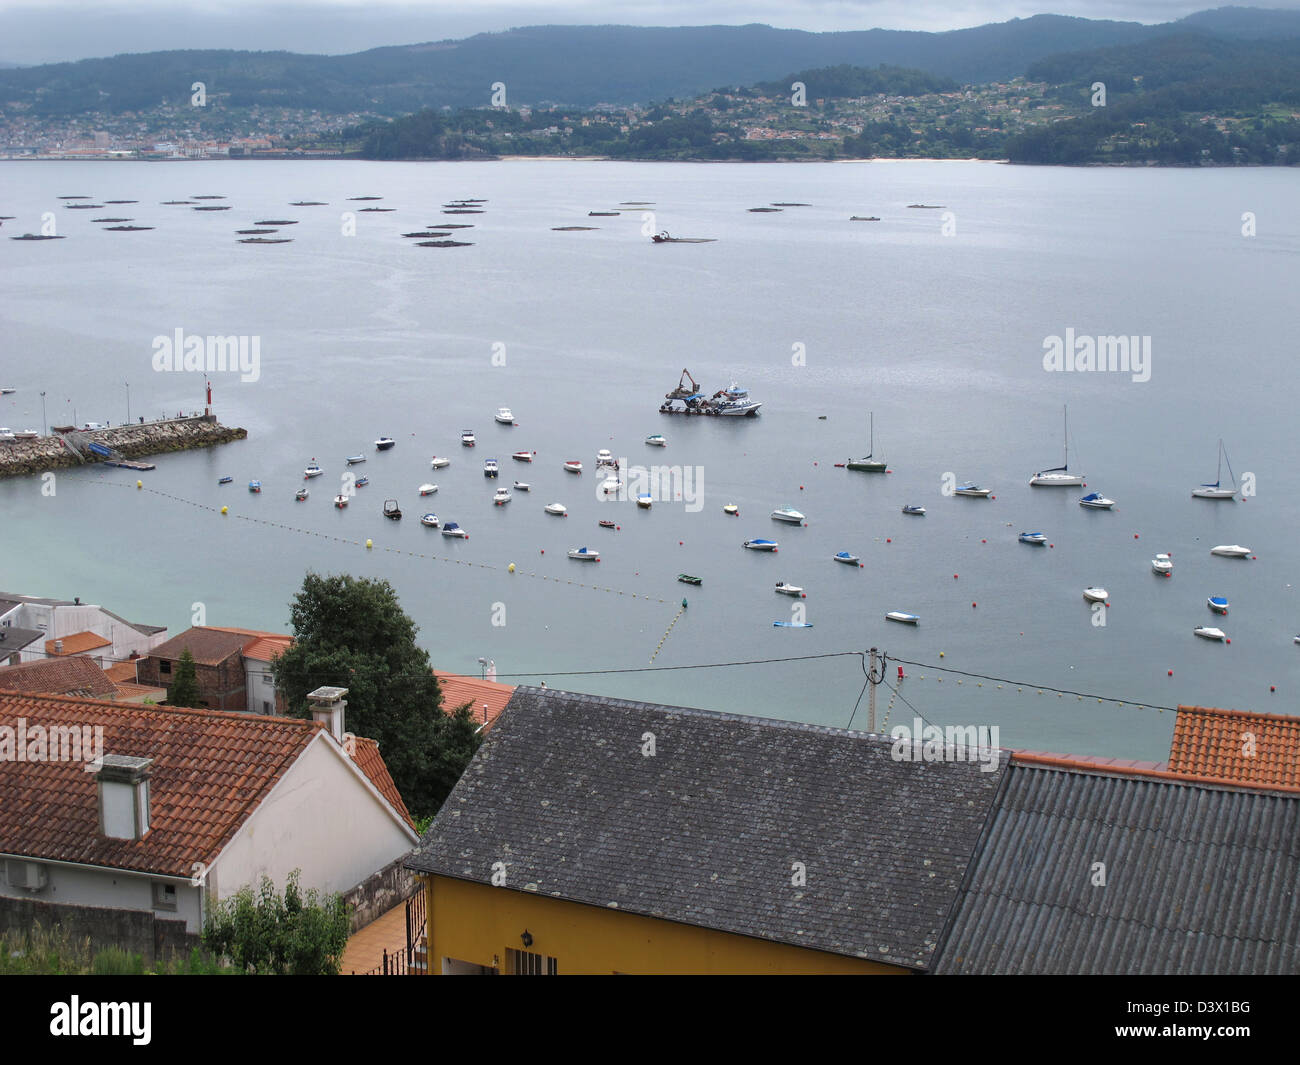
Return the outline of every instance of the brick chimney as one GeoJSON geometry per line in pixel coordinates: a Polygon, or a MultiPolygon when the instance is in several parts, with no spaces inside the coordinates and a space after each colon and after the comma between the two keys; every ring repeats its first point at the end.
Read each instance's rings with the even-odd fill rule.
{"type": "Polygon", "coordinates": [[[308,698],[310,702],[313,720],[324,726],[339,743],[343,743],[346,702],[345,697],[348,693],[348,689],[328,686],[323,686],[308,694],[308,698]]]}
{"type": "Polygon", "coordinates": [[[98,790],[100,831],[110,839],[139,840],[150,830],[150,802],[149,779],[153,760],[149,758],[108,754],[103,756],[102,765],[96,775],[98,790]]]}

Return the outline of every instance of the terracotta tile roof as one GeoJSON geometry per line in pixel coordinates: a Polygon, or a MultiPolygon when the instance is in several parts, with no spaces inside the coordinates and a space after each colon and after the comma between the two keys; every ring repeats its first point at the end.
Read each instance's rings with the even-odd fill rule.
{"type": "Polygon", "coordinates": [[[1170,769],[1176,772],[1233,783],[1272,788],[1300,788],[1300,718],[1289,716],[1179,705],[1171,744],[1170,769]]]}
{"type": "Polygon", "coordinates": [[[278,656],[286,652],[292,645],[293,641],[292,637],[285,636],[281,637],[257,637],[242,650],[245,658],[252,659],[269,663],[278,656]]]}
{"type": "Polygon", "coordinates": [[[380,753],[378,742],[372,739],[357,737],[354,741],[352,757],[354,762],[407,823],[410,827],[415,828],[414,822],[398,790],[380,753]]]}
{"type": "Polygon", "coordinates": [[[56,639],[46,639],[45,644],[45,652],[49,655],[78,655],[93,650],[112,645],[112,641],[105,638],[94,632],[86,631],[56,639]],[[62,649],[57,649],[61,643],[62,649]]]}
{"type": "Polygon", "coordinates": [[[136,659],[112,664],[103,670],[114,683],[133,683],[137,680],[136,659]]]}
{"type": "Polygon", "coordinates": [[[188,649],[197,664],[214,666],[220,664],[232,655],[241,653],[245,644],[249,642],[248,637],[242,634],[206,627],[193,627],[150,650],[147,656],[162,659],[179,660],[184,650],[188,649]]]}
{"type": "Polygon", "coordinates": [[[433,670],[442,688],[443,711],[449,714],[467,701],[471,703],[472,715],[476,721],[485,721],[483,704],[487,704],[486,722],[487,730],[491,728],[509,701],[515,690],[513,686],[438,670],[433,670]]]}
{"type": "Polygon", "coordinates": [[[1154,771],[1166,771],[1170,769],[1169,763],[1096,756],[1089,756],[1043,751],[1013,750],[1013,757],[1062,763],[1074,763],[1082,767],[1103,768],[1119,771],[1139,770],[1154,771]]]}
{"type": "Polygon", "coordinates": [[[140,702],[148,698],[159,705],[167,699],[167,689],[150,685],[139,684],[132,682],[120,682],[115,685],[118,698],[124,701],[133,701],[140,702]]]}
{"type": "MultiPolygon", "coordinates": [[[[191,876],[194,862],[210,863],[323,728],[312,720],[233,712],[160,707],[0,692],[0,726],[17,730],[19,717],[25,719],[28,732],[35,726],[102,726],[105,754],[125,754],[153,758],[150,780],[151,830],[141,841],[113,840],[99,835],[97,779],[78,762],[0,760],[0,839],[6,852],[42,859],[112,867],[162,875],[191,876]]],[[[411,819],[373,740],[358,738],[353,761],[409,825],[411,819]]]]}
{"type": "Polygon", "coordinates": [[[15,665],[0,667],[0,691],[12,691],[32,694],[67,695],[89,698],[112,698],[115,693],[115,685],[104,669],[91,659],[83,656],[61,656],[15,665]]]}

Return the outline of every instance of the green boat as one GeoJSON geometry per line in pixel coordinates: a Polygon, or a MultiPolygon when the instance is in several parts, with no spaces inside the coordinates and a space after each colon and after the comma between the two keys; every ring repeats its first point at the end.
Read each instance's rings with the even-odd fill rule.
{"type": "Polygon", "coordinates": [[[682,573],[684,574],[678,574],[677,579],[679,582],[698,586],[702,584],[702,578],[700,577],[682,573]]]}
{"type": "Polygon", "coordinates": [[[872,412],[870,416],[870,426],[869,451],[866,457],[855,460],[851,460],[846,463],[846,468],[852,471],[881,473],[886,472],[888,466],[885,462],[873,459],[874,443],[874,417],[872,412]]]}

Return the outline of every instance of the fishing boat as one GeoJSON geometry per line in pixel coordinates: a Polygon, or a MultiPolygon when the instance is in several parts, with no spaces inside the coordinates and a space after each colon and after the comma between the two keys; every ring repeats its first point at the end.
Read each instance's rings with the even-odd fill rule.
{"type": "Polygon", "coordinates": [[[806,598],[806,595],[802,587],[777,581],[774,590],[776,593],[798,598],[806,598]]]}
{"type": "Polygon", "coordinates": [[[374,442],[375,446],[378,451],[384,451],[392,449],[395,445],[395,439],[387,437],[381,437],[374,442]]]}
{"type": "Polygon", "coordinates": [[[526,451],[518,451],[512,454],[511,458],[516,461],[527,462],[531,463],[533,460],[533,453],[526,451]]]}
{"type": "Polygon", "coordinates": [[[598,468],[602,466],[612,466],[617,467],[616,461],[611,451],[607,449],[600,449],[597,454],[596,459],[596,465],[598,468]]]}
{"type": "Polygon", "coordinates": [[[1194,634],[1199,637],[1209,640],[1216,641],[1223,641],[1226,637],[1226,633],[1217,627],[1205,626],[1193,628],[1194,634]]]}
{"type": "Polygon", "coordinates": [[[1114,501],[1102,496],[1098,492],[1093,492],[1079,499],[1078,501],[1080,505],[1086,508],[1097,509],[1111,509],[1114,505],[1114,501]]]}
{"type": "Polygon", "coordinates": [[[486,478],[497,478],[499,472],[497,460],[493,459],[485,460],[483,473],[486,478]]]}
{"type": "Polygon", "coordinates": [[[954,490],[954,494],[960,496],[986,498],[991,495],[991,490],[981,487],[976,484],[970,482],[957,486],[954,490]]]}
{"type": "Polygon", "coordinates": [[[366,462],[366,456],[360,454],[349,456],[345,459],[346,464],[350,466],[366,462]]]}
{"type": "Polygon", "coordinates": [[[339,509],[345,508],[349,502],[349,497],[343,493],[334,497],[334,506],[339,509]]]}
{"type": "Polygon", "coordinates": [[[1223,487],[1221,479],[1221,471],[1223,463],[1227,460],[1226,451],[1220,438],[1215,482],[1200,485],[1191,492],[1192,497],[1216,500],[1234,500],[1237,489],[1236,478],[1229,461],[1230,487],[1223,487]]]}
{"type": "Polygon", "coordinates": [[[509,408],[503,407],[498,409],[493,419],[500,424],[513,425],[514,421],[514,417],[509,408]]]}
{"type": "Polygon", "coordinates": [[[895,622],[914,625],[918,624],[920,619],[918,615],[899,611],[892,611],[885,614],[886,619],[895,622]]]}
{"type": "Polygon", "coordinates": [[[1038,532],[1021,532],[1018,538],[1020,542],[1035,545],[1044,545],[1048,542],[1045,534],[1038,532]]]}
{"type": "Polygon", "coordinates": [[[1219,545],[1211,548],[1211,554],[1224,557],[1247,558],[1251,553],[1249,548],[1238,545],[1219,545]]]}
{"type": "Polygon", "coordinates": [[[233,476],[223,476],[218,481],[219,485],[229,484],[233,482],[233,476]]]}
{"type": "Polygon", "coordinates": [[[441,532],[444,537],[469,539],[469,534],[455,522],[448,522],[443,525],[441,532]]]}
{"type": "Polygon", "coordinates": [[[297,490],[295,499],[298,501],[306,501],[309,497],[309,491],[304,487],[297,490]]]}
{"type": "Polygon", "coordinates": [[[1032,486],[1065,487],[1082,486],[1085,482],[1084,476],[1077,474],[1073,474],[1068,471],[1068,407],[1063,407],[1064,428],[1063,433],[1064,445],[1063,466],[1039,471],[1030,478],[1029,483],[1032,486]]]}
{"type": "Polygon", "coordinates": [[[583,468],[581,462],[577,460],[571,460],[564,462],[563,467],[566,471],[573,473],[581,473],[583,468]]]}
{"type": "Polygon", "coordinates": [[[860,557],[847,551],[843,551],[836,553],[833,557],[834,561],[850,565],[856,565],[860,564],[860,557]]]}
{"type": "Polygon", "coordinates": [[[469,447],[475,446],[476,441],[474,431],[466,429],[468,430],[462,430],[461,439],[462,446],[469,447]]]}
{"type": "Polygon", "coordinates": [[[516,480],[513,483],[513,488],[518,491],[530,491],[531,487],[529,483],[516,480]]]}
{"type": "Polygon", "coordinates": [[[609,529],[616,529],[617,527],[616,523],[611,520],[600,520],[598,523],[599,527],[609,529]]]}
{"type": "Polygon", "coordinates": [[[249,482],[248,488],[251,493],[260,493],[262,490],[262,482],[259,480],[253,480],[249,482]]]}
{"type": "Polygon", "coordinates": [[[775,552],[779,546],[778,542],[766,539],[758,538],[743,542],[742,547],[748,549],[758,551],[775,552]]]}
{"type": "Polygon", "coordinates": [[[887,464],[873,458],[874,448],[874,415],[872,411],[869,415],[869,451],[865,458],[847,461],[846,466],[850,471],[884,473],[887,469],[887,464]]]}
{"type": "Polygon", "coordinates": [[[738,506],[734,504],[728,504],[723,507],[723,512],[731,516],[738,516],[739,512],[738,506]]]}
{"type": "Polygon", "coordinates": [[[683,583],[698,586],[702,584],[702,577],[682,573],[677,575],[677,581],[683,583]]]}
{"type": "Polygon", "coordinates": [[[599,551],[585,547],[568,550],[568,558],[583,561],[599,561],[599,551]]]}
{"type": "Polygon", "coordinates": [[[389,499],[384,502],[383,507],[383,513],[384,517],[394,520],[398,520],[403,516],[400,507],[395,499],[389,499]]]}
{"type": "Polygon", "coordinates": [[[1083,597],[1090,602],[1105,602],[1108,598],[1108,592],[1104,587],[1097,586],[1086,588],[1083,592],[1083,597]]]}
{"type": "Polygon", "coordinates": [[[1218,614],[1227,615],[1229,608],[1229,603],[1227,598],[1223,596],[1212,596],[1207,598],[1207,607],[1212,611],[1218,614]]]}
{"type": "Polygon", "coordinates": [[[439,520],[435,513],[427,513],[422,515],[420,520],[422,525],[432,528],[439,528],[439,520]]]}
{"type": "Polygon", "coordinates": [[[567,516],[567,509],[563,504],[557,503],[551,503],[544,507],[545,513],[556,516],[567,516]]]}
{"type": "Polygon", "coordinates": [[[805,520],[805,515],[791,507],[787,505],[776,509],[771,514],[771,518],[778,521],[795,524],[802,524],[805,520]]]}
{"type": "Polygon", "coordinates": [[[433,456],[431,460],[431,468],[437,469],[449,467],[450,463],[450,459],[443,457],[433,456]]]}
{"type": "Polygon", "coordinates": [[[418,490],[420,496],[427,496],[436,493],[438,490],[438,486],[434,484],[426,483],[420,486],[418,490]]]}
{"type": "Polygon", "coordinates": [[[503,487],[498,489],[494,494],[493,501],[494,505],[500,506],[510,502],[512,498],[508,490],[503,487]]]}
{"type": "Polygon", "coordinates": [[[750,400],[748,389],[739,386],[734,380],[728,387],[714,394],[712,410],[721,416],[747,416],[756,415],[763,403],[750,400]]]}
{"type": "Polygon", "coordinates": [[[917,516],[924,516],[926,513],[926,508],[921,505],[906,505],[902,507],[902,513],[906,515],[917,516]]]}
{"type": "Polygon", "coordinates": [[[636,498],[636,503],[639,508],[646,509],[651,509],[653,499],[650,493],[640,493],[636,498]]]}
{"type": "Polygon", "coordinates": [[[660,434],[654,434],[646,438],[645,444],[649,446],[660,447],[665,447],[667,443],[666,438],[660,434]]]}
{"type": "Polygon", "coordinates": [[[1166,553],[1159,553],[1152,560],[1151,565],[1154,572],[1159,575],[1167,576],[1172,574],[1173,566],[1171,557],[1166,553]]]}
{"type": "Polygon", "coordinates": [[[363,476],[357,478],[354,482],[354,487],[358,488],[366,486],[370,483],[368,476],[363,475],[363,476]]]}

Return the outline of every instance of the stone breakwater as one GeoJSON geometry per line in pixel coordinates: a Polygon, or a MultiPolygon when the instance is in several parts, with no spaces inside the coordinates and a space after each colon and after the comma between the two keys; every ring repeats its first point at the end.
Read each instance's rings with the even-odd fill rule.
{"type": "Polygon", "coordinates": [[[0,441],[0,477],[32,475],[55,469],[63,469],[92,464],[98,460],[85,446],[92,441],[113,449],[126,459],[138,459],[165,453],[211,446],[245,438],[247,430],[221,426],[212,415],[130,425],[69,435],[85,459],[80,458],[59,434],[31,440],[0,441]]]}

